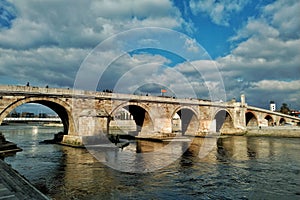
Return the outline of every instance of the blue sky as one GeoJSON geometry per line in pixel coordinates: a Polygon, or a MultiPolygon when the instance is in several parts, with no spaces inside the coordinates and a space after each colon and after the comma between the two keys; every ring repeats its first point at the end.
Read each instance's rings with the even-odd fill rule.
{"type": "MultiPolygon", "coordinates": [[[[300,13],[300,4],[299,0],[256,1],[225,0],[221,1],[209,0],[202,1],[196,0],[122,0],[118,1],[104,0],[72,0],[60,1],[46,0],[42,1],[30,0],[23,1],[13,0],[1,0],[0,5],[0,84],[7,84],[24,85],[29,81],[31,85],[57,87],[73,87],[75,83],[81,83],[83,87],[96,84],[98,89],[128,90],[128,92],[159,94],[159,87],[165,87],[172,95],[188,97],[193,94],[186,92],[189,87],[198,98],[211,99],[210,92],[215,93],[224,89],[227,97],[217,97],[224,100],[239,99],[240,94],[245,93],[248,104],[266,108],[271,100],[275,101],[278,107],[285,102],[293,108],[300,109],[300,13]],[[157,40],[157,47],[164,47],[161,52],[150,49],[135,50],[118,57],[119,46],[109,46],[105,52],[101,51],[100,60],[92,60],[96,47],[104,43],[116,34],[127,32],[127,39],[139,37],[129,30],[146,27],[159,27],[175,31],[186,36],[185,41],[182,46],[178,46],[180,42],[172,37],[163,36],[157,40]],[[181,58],[178,54],[187,55],[186,53],[199,53],[192,59],[181,58]],[[99,83],[90,83],[93,74],[99,74],[99,83]],[[102,60],[111,61],[111,65],[103,67],[102,60]],[[89,64],[88,69],[82,72],[83,66],[89,64]],[[78,81],[79,73],[84,79],[78,81]],[[175,51],[166,53],[167,48],[175,51]],[[199,70],[203,76],[199,78],[199,70]],[[203,57],[204,52],[209,56],[203,57]],[[126,81],[125,86],[122,81],[126,81]]],[[[147,42],[155,40],[147,37],[147,42]]]]}

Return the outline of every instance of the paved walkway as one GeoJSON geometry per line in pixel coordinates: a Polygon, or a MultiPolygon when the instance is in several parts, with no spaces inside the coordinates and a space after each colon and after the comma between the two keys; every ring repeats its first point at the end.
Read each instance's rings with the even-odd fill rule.
{"type": "Polygon", "coordinates": [[[7,164],[2,160],[0,158],[0,200],[22,200],[26,199],[35,200],[43,200],[50,199],[39,191],[33,186],[24,178],[7,164]]]}

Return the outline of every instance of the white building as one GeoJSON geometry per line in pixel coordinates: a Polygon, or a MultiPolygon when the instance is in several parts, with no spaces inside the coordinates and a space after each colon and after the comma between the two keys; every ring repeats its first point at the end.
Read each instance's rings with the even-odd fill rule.
{"type": "Polygon", "coordinates": [[[275,111],[276,109],[276,105],[274,101],[270,101],[270,109],[271,111],[275,111]]]}

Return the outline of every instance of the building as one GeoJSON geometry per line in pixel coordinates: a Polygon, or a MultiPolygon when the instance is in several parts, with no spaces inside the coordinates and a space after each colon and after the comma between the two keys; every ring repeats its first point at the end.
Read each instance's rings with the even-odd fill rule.
{"type": "Polygon", "coordinates": [[[297,117],[300,117],[300,111],[294,110],[293,109],[290,113],[290,115],[297,117]]]}
{"type": "Polygon", "coordinates": [[[270,110],[272,111],[276,111],[276,105],[274,101],[270,101],[270,110]]]}

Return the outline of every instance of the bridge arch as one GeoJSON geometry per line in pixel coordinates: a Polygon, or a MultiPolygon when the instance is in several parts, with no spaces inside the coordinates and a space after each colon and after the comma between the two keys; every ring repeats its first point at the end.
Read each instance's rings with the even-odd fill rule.
{"type": "Polygon", "coordinates": [[[234,126],[233,119],[231,114],[228,110],[224,109],[219,109],[215,114],[214,116],[216,132],[226,133],[234,128],[234,126]]]}
{"type": "Polygon", "coordinates": [[[272,116],[270,115],[266,115],[264,119],[267,120],[268,124],[268,126],[274,126],[274,120],[272,116]]]}
{"type": "Polygon", "coordinates": [[[245,116],[246,120],[246,126],[253,127],[258,126],[258,120],[255,114],[254,115],[251,111],[247,111],[249,112],[246,112],[245,116]]]}
{"type": "MultiPolygon", "coordinates": [[[[126,110],[130,113],[132,117],[135,122],[136,126],[136,131],[137,133],[141,132],[145,132],[145,133],[149,132],[149,133],[153,132],[154,128],[153,121],[151,115],[150,110],[146,105],[142,104],[138,104],[135,102],[128,102],[121,104],[116,107],[111,111],[110,116],[115,116],[117,112],[121,109],[125,109],[126,110]]],[[[110,120],[109,124],[111,122],[110,120]]]]}
{"type": "Polygon", "coordinates": [[[284,125],[286,122],[285,118],[280,118],[279,123],[279,125],[284,125]]]}
{"type": "Polygon", "coordinates": [[[64,130],[64,134],[69,134],[69,133],[74,131],[75,130],[74,123],[72,115],[71,107],[65,102],[59,99],[55,98],[34,97],[28,97],[30,98],[25,97],[27,98],[20,99],[9,104],[0,114],[0,124],[4,119],[4,118],[16,108],[24,104],[29,103],[35,103],[43,105],[51,109],[58,114],[63,124],[64,130]]]}
{"type": "Polygon", "coordinates": [[[198,132],[199,126],[199,117],[197,113],[193,108],[186,106],[180,106],[176,108],[171,117],[172,117],[172,132],[176,132],[178,131],[182,133],[182,135],[193,135],[198,132]]]}

